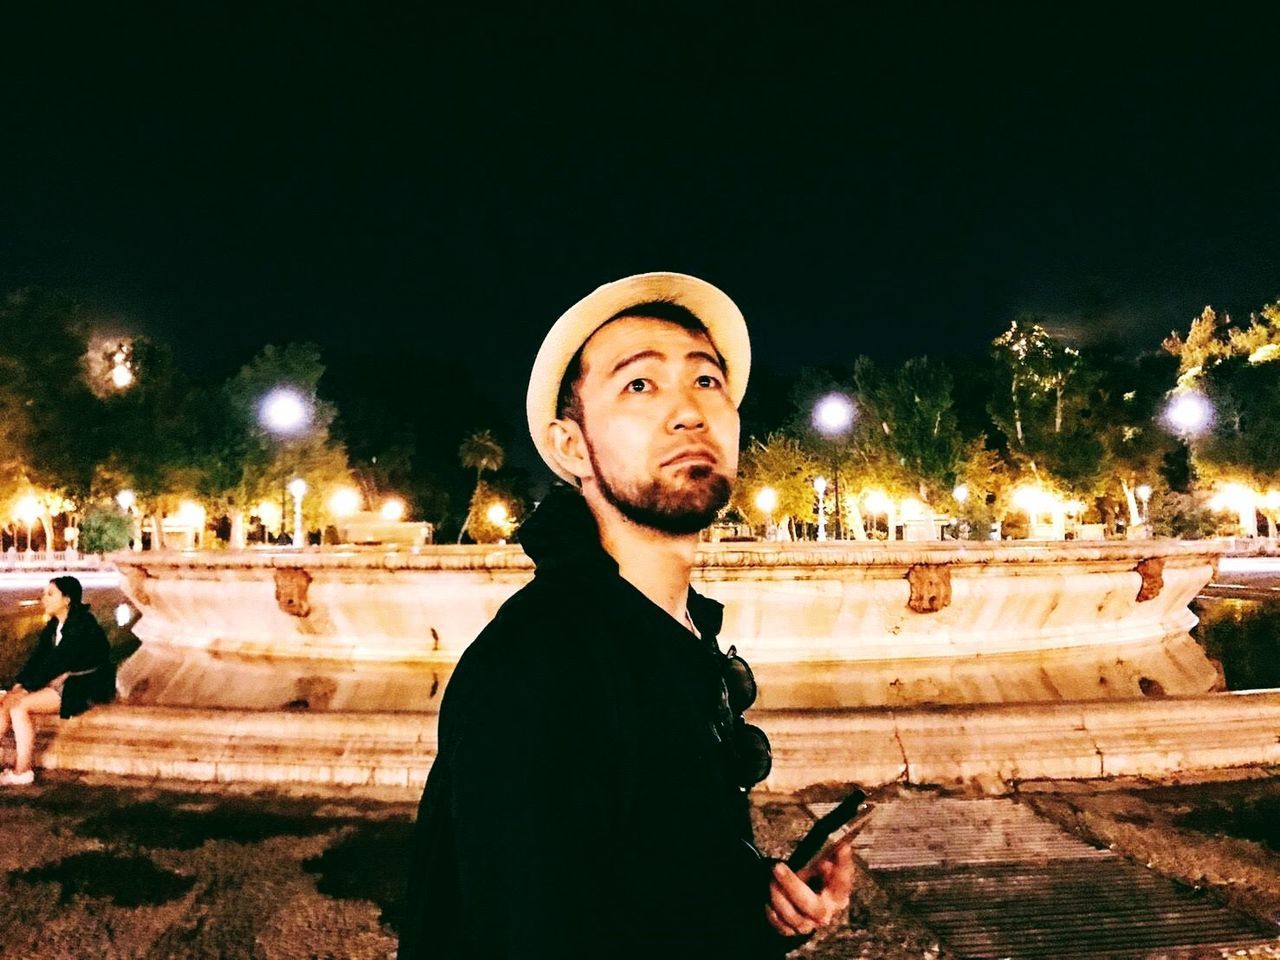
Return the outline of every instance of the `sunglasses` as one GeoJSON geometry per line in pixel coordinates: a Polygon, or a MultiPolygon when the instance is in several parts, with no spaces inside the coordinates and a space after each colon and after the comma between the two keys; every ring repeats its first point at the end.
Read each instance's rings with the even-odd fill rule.
{"type": "Polygon", "coordinates": [[[732,778],[742,789],[748,789],[765,779],[771,770],[772,756],[770,744],[766,735],[760,728],[747,723],[742,715],[755,701],[757,696],[757,685],[749,665],[737,655],[736,647],[731,646],[726,654],[720,655],[717,710],[713,730],[719,742],[727,748],[732,778]]]}

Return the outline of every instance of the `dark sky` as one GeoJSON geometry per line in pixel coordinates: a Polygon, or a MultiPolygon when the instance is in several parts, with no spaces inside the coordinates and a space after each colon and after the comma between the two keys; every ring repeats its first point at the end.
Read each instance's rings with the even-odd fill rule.
{"type": "Polygon", "coordinates": [[[194,371],[222,375],[270,341],[313,339],[328,353],[375,342],[402,356],[447,357],[516,406],[541,333],[568,304],[600,282],[637,271],[678,268],[720,283],[745,309],[759,360],[784,373],[815,361],[973,351],[1024,310],[1048,314],[1065,330],[1150,347],[1210,302],[1241,317],[1280,295],[1280,71],[1276,64],[1276,17],[1171,19],[1165,6],[1128,14],[1074,5],[1054,14],[901,6],[895,13],[848,12],[837,19],[746,4],[699,8],[627,4],[527,8],[518,18],[500,6],[366,12],[357,4],[260,8],[207,3],[129,12],[60,8],[45,22],[8,20],[0,69],[0,290],[35,283],[74,291],[103,320],[170,340],[194,371]]]}

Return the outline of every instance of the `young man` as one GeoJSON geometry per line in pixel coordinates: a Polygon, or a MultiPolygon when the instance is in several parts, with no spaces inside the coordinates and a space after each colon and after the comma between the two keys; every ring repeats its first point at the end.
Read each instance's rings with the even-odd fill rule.
{"type": "Polygon", "coordinates": [[[768,740],[740,716],[755,694],[748,667],[718,649],[722,607],[689,588],[699,533],[725,505],[737,470],[740,404],[751,363],[745,323],[733,301],[707,282],[677,274],[645,274],[605,285],[575,305],[555,323],[539,351],[529,385],[527,413],[534,444],[551,469],[575,488],[553,491],[521,529],[521,542],[537,566],[534,581],[510,599],[461,659],[441,705],[438,752],[420,807],[399,960],[470,958],[778,958],[847,907],[853,872],[848,850],[797,875],[763,858],[753,848],[746,791],[768,773],[768,740]]]}

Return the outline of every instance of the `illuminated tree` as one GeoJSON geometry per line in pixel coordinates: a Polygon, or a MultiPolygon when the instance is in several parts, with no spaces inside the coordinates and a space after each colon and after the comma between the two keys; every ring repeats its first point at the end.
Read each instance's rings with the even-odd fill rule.
{"type": "Polygon", "coordinates": [[[481,492],[481,481],[485,471],[493,472],[501,469],[505,459],[505,454],[502,447],[487,429],[471,435],[464,440],[459,449],[459,459],[464,467],[476,470],[476,485],[470,501],[468,512],[460,529],[457,542],[460,544],[477,509],[481,492]]]}
{"type": "Polygon", "coordinates": [[[813,479],[822,472],[818,460],[799,440],[780,432],[774,432],[763,441],[753,437],[740,455],[738,479],[734,489],[732,505],[746,518],[760,513],[755,501],[761,490],[768,488],[774,490],[778,501],[772,515],[776,522],[785,523],[791,518],[798,522],[808,522],[816,519],[813,479]]]}

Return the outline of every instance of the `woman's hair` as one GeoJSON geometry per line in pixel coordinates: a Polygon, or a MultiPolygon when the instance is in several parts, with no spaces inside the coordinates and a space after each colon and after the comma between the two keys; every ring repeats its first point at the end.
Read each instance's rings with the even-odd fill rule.
{"type": "Polygon", "coordinates": [[[54,578],[50,581],[61,593],[71,601],[71,608],[75,609],[82,605],[83,588],[79,580],[71,576],[62,576],[54,578]]]}

